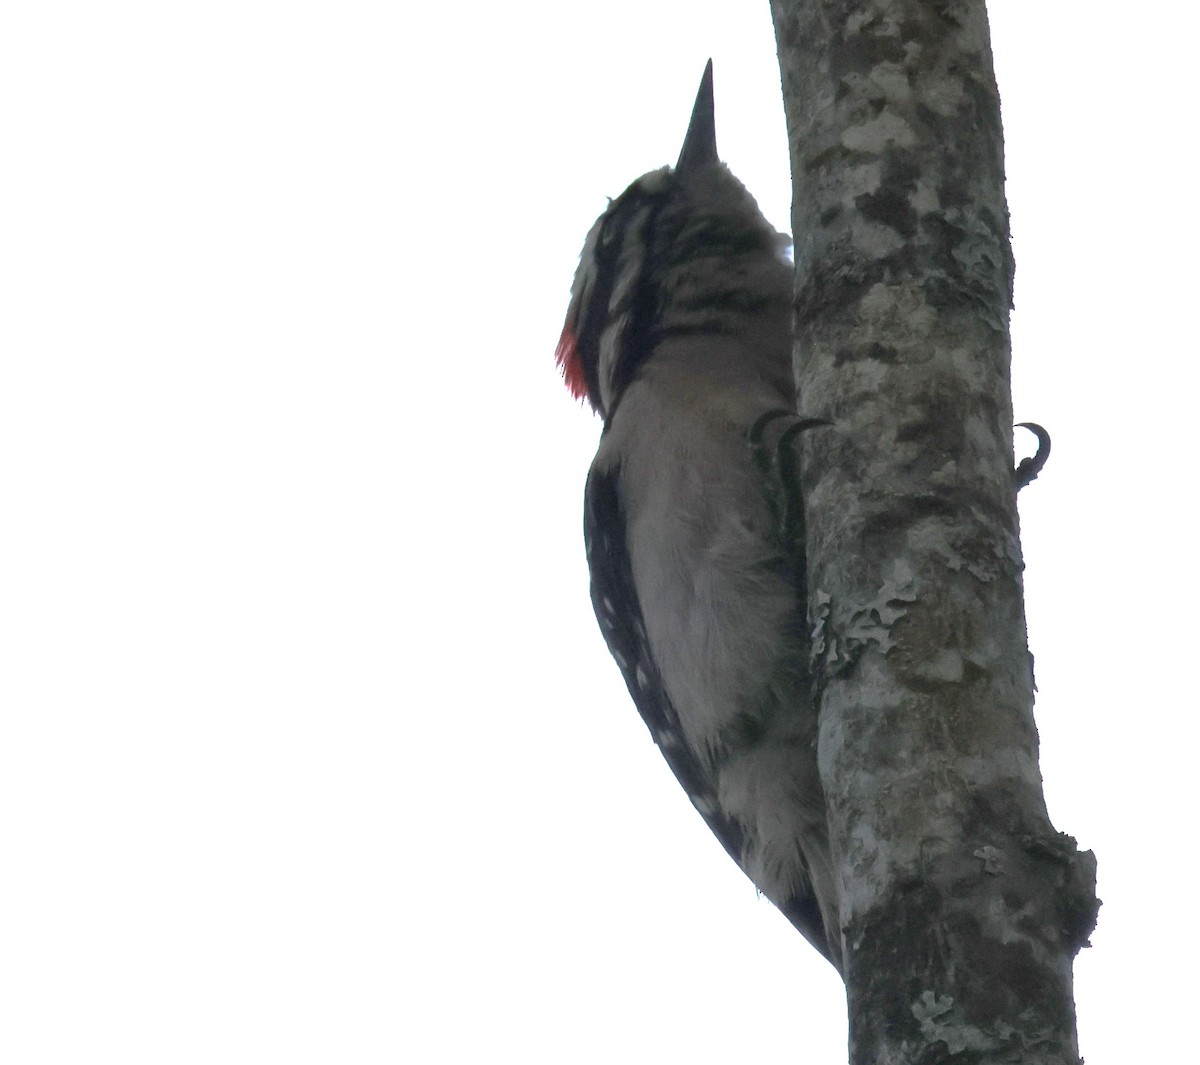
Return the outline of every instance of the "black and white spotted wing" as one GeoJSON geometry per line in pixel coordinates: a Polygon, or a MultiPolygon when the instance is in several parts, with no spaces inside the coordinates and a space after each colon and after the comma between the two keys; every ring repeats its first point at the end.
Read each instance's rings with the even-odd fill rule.
{"type": "Polygon", "coordinates": [[[735,861],[742,865],[744,842],[742,830],[736,822],[720,814],[712,773],[685,742],[677,713],[662,682],[650,650],[626,544],[626,532],[619,491],[619,469],[602,472],[591,469],[585,491],[584,533],[591,578],[591,597],[602,634],[623,675],[633,701],[670,768],[701,815],[735,861]]]}
{"type": "MultiPolygon", "coordinates": [[[[599,625],[610,651],[621,670],[634,703],[666,761],[706,823],[738,865],[745,870],[747,840],[739,822],[721,813],[713,772],[687,744],[680,726],[679,716],[663,684],[652,655],[633,578],[619,488],[619,467],[601,473],[593,467],[586,484],[584,532],[591,579],[591,597],[599,625]]],[[[822,916],[815,896],[806,887],[787,899],[777,901],[781,910],[797,929],[834,965],[841,968],[829,947],[822,916]]]]}

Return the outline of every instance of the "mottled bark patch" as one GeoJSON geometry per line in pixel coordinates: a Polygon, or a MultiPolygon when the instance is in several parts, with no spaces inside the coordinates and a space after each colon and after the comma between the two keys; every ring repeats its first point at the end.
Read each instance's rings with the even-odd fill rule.
{"type": "Polygon", "coordinates": [[[1021,557],[1013,472],[1008,323],[1013,273],[1005,197],[1000,116],[983,0],[773,0],[792,151],[796,277],[795,376],[806,414],[829,417],[834,427],[803,442],[813,668],[821,704],[818,753],[838,871],[854,1064],[1009,1062],[1068,1065],[1077,1061],[1070,962],[1094,922],[1093,860],[1049,824],[1041,791],[1021,581],[1021,557]]]}

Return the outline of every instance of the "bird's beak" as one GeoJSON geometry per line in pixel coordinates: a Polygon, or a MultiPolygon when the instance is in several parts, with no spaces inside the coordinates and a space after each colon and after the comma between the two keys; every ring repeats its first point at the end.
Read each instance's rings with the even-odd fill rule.
{"type": "Polygon", "coordinates": [[[719,161],[715,137],[715,131],[712,60],[710,59],[706,66],[696,98],[690,122],[675,169],[676,173],[687,176],[719,161]]]}

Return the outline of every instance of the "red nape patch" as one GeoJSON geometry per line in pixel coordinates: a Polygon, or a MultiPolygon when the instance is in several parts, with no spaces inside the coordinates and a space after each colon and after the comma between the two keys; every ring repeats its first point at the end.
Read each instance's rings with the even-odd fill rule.
{"type": "Polygon", "coordinates": [[[555,352],[556,362],[562,372],[564,381],[572,395],[578,400],[588,400],[588,389],[585,372],[582,361],[578,355],[576,338],[569,326],[565,326],[562,333],[555,352]]]}

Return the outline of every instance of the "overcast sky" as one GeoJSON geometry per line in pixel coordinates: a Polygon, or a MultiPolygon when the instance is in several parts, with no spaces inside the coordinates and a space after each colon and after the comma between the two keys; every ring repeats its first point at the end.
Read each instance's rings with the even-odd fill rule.
{"type": "MultiPolygon", "coordinates": [[[[0,808],[0,1058],[9,1063],[355,1062],[844,1062],[845,1012],[837,977],[733,867],[671,777],[628,698],[591,617],[581,534],[582,485],[600,428],[558,381],[552,359],[580,246],[595,215],[637,175],[675,159],[705,59],[714,57],[720,151],[778,227],[788,227],[788,159],[768,3],[638,2],[415,5],[355,2],[13,3],[0,20],[0,808]]],[[[1082,1051],[1090,1065],[1184,1059],[1193,1043],[1197,693],[1187,665],[1195,651],[1197,295],[1195,16],[1186,4],[992,0],[993,40],[1003,102],[1017,279],[1013,371],[1015,413],[1051,429],[1055,453],[1020,501],[1046,792],[1056,826],[1099,854],[1101,924],[1076,967],[1082,1051]]]]}

